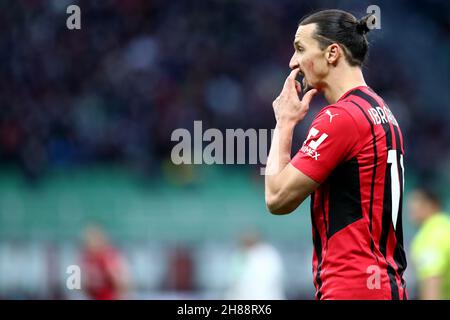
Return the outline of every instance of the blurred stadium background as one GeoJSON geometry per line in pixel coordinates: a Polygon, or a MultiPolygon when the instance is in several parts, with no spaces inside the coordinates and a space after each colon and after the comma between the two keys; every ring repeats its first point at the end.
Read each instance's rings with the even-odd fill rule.
{"type": "MultiPolygon", "coordinates": [[[[174,166],[170,160],[172,130],[179,128],[192,128],[194,120],[203,120],[203,127],[273,129],[272,100],[276,97],[288,72],[293,36],[300,18],[313,10],[332,8],[348,9],[358,17],[365,15],[368,5],[375,4],[381,8],[381,29],[370,34],[371,48],[365,71],[367,81],[388,103],[402,126],[406,145],[405,243],[407,251],[415,229],[407,218],[408,193],[415,185],[433,184],[445,195],[447,211],[450,203],[450,3],[444,0],[414,1],[356,1],[242,0],[181,1],[107,0],[98,1],[34,0],[2,1],[0,9],[0,297],[10,299],[83,298],[81,291],[66,289],[66,267],[79,262],[84,230],[91,223],[101,225],[122,254],[128,266],[131,280],[130,298],[222,298],[229,285],[230,258],[242,233],[247,230],[258,230],[280,253],[284,266],[284,289],[288,298],[313,298],[311,266],[312,246],[308,204],[286,217],[271,216],[265,209],[262,177],[257,165],[174,166]],[[80,5],[82,30],[69,31],[66,27],[66,7],[71,4],[80,5]]],[[[296,143],[297,148],[314,114],[326,103],[316,98],[306,121],[298,129],[296,143]]],[[[406,277],[411,298],[415,296],[415,274],[410,262],[406,277]]]]}

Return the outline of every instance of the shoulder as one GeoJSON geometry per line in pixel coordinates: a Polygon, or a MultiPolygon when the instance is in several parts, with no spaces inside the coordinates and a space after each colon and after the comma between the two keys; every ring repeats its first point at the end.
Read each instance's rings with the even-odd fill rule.
{"type": "Polygon", "coordinates": [[[255,254],[260,260],[264,260],[267,263],[271,262],[272,263],[276,263],[280,260],[280,256],[276,248],[273,246],[269,244],[265,243],[266,244],[261,244],[256,248],[255,249],[255,254]]]}
{"type": "Polygon", "coordinates": [[[450,218],[447,214],[443,213],[439,213],[434,216],[435,217],[429,218],[433,220],[431,220],[427,229],[429,229],[429,235],[441,239],[439,240],[444,240],[443,238],[447,239],[447,241],[450,246],[450,218]]]}
{"type": "Polygon", "coordinates": [[[338,103],[329,105],[320,110],[320,111],[316,116],[312,124],[319,124],[323,126],[328,127],[332,130],[334,129],[340,130],[345,128],[348,133],[348,131],[357,130],[358,126],[358,123],[352,113],[352,110],[348,110],[347,104],[343,103],[338,103]]]}
{"type": "Polygon", "coordinates": [[[450,246],[450,219],[447,215],[442,213],[428,219],[422,227],[415,239],[413,243],[415,248],[426,248],[430,246],[440,247],[438,248],[450,246]]]}
{"type": "Polygon", "coordinates": [[[373,124],[368,115],[366,111],[356,104],[353,103],[352,100],[344,100],[331,105],[327,106],[321,110],[318,114],[316,118],[317,120],[322,119],[324,122],[327,118],[329,119],[330,115],[338,114],[340,116],[335,116],[332,121],[337,120],[335,124],[344,126],[349,132],[353,131],[358,133],[359,137],[372,137],[373,124]]]}

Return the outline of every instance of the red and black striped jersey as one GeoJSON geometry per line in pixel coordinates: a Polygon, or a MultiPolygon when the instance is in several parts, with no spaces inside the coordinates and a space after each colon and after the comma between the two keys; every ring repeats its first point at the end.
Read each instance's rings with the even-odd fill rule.
{"type": "Polygon", "coordinates": [[[313,121],[303,146],[291,161],[292,165],[321,185],[311,196],[311,214],[314,250],[313,255],[313,273],[317,299],[407,299],[406,283],[402,277],[407,265],[403,244],[402,217],[402,203],[404,183],[403,138],[399,125],[391,111],[384,101],[368,87],[362,86],[348,91],[337,102],[322,109],[313,121]]]}

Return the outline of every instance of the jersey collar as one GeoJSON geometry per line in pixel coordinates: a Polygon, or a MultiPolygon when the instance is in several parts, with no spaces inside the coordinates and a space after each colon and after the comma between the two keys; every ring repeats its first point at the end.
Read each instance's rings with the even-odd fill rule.
{"type": "Polygon", "coordinates": [[[363,89],[363,88],[371,90],[370,87],[366,86],[362,85],[364,86],[358,86],[351,89],[345,92],[337,101],[338,102],[344,99],[352,92],[359,89],[363,89]]]}

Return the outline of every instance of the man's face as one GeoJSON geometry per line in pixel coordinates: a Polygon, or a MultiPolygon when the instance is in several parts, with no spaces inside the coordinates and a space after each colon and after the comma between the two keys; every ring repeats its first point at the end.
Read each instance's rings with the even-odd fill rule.
{"type": "Polygon", "coordinates": [[[428,215],[430,211],[430,203],[422,192],[416,190],[411,193],[409,199],[408,206],[410,218],[415,225],[420,225],[424,221],[428,215]]]}
{"type": "Polygon", "coordinates": [[[323,80],[328,73],[329,68],[328,63],[325,57],[325,50],[323,50],[319,47],[319,43],[313,36],[316,28],[316,24],[309,24],[307,25],[299,26],[295,35],[294,44],[295,51],[290,61],[289,65],[291,69],[300,68],[300,72],[304,77],[303,84],[303,88],[307,87],[307,89],[312,87],[319,90],[322,88],[323,80]]]}

